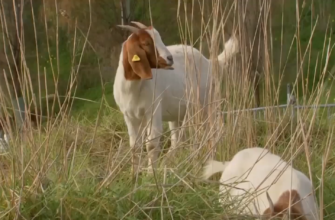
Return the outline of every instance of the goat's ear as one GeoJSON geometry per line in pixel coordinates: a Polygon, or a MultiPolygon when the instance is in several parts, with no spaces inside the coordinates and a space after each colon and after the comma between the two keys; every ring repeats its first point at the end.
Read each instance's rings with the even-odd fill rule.
{"type": "Polygon", "coordinates": [[[270,217],[283,212],[284,211],[288,212],[288,208],[290,211],[292,219],[297,219],[306,220],[306,219],[303,215],[303,208],[301,203],[299,194],[296,190],[292,190],[290,194],[290,191],[285,191],[280,197],[277,202],[273,206],[268,208],[263,212],[264,218],[265,219],[269,219],[270,217]]]}
{"type": "MultiPolygon", "coordinates": [[[[291,199],[291,211],[292,215],[301,217],[300,216],[304,214],[303,209],[301,202],[301,199],[299,194],[296,190],[292,190],[290,195],[290,191],[286,191],[279,199],[279,201],[284,200],[283,203],[286,201],[288,203],[291,199]]],[[[303,220],[306,218],[301,218],[301,220],[303,220]]],[[[287,204],[287,205],[288,206],[290,204],[287,204]]]]}
{"type": "Polygon", "coordinates": [[[132,67],[128,61],[128,54],[127,45],[126,42],[123,46],[122,51],[123,49],[123,59],[124,73],[125,79],[128,80],[132,81],[135,80],[140,80],[141,78],[133,71],[132,67]]]}
{"type": "Polygon", "coordinates": [[[141,79],[152,79],[152,73],[150,65],[145,51],[141,48],[140,47],[138,41],[130,38],[125,44],[124,51],[124,60],[126,79],[132,80],[141,79]],[[128,72],[130,71],[134,72],[132,73],[128,72]],[[135,72],[137,76],[134,75],[135,72]],[[131,70],[128,68],[131,67],[131,70]]]}

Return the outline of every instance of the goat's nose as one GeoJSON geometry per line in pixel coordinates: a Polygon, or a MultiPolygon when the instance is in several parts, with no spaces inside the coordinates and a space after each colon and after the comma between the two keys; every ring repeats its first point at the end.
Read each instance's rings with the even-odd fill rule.
{"type": "Polygon", "coordinates": [[[167,56],[167,60],[171,62],[172,64],[173,62],[173,57],[174,56],[171,55],[167,56]]]}

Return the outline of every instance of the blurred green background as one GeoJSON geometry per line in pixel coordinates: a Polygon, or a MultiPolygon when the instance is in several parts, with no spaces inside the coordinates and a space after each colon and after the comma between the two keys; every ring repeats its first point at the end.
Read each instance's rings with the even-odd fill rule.
{"type": "MultiPolygon", "coordinates": [[[[115,26],[121,23],[120,6],[120,0],[93,0],[89,1],[75,0],[64,0],[50,1],[34,0],[32,9],[29,0],[25,5],[23,14],[24,20],[25,55],[33,85],[34,92],[38,93],[39,83],[43,94],[47,93],[43,82],[46,80],[48,94],[54,93],[57,85],[59,94],[64,95],[67,91],[71,73],[78,71],[76,84],[77,88],[76,96],[96,101],[100,100],[102,96],[102,81],[105,85],[105,94],[109,103],[113,106],[112,86],[120,51],[120,46],[125,36],[124,32],[115,26]],[[86,34],[89,28],[88,43],[81,57],[86,34]],[[38,48],[39,66],[37,62],[36,47],[38,48]],[[58,84],[54,83],[55,77],[59,79],[58,84]],[[66,16],[62,16],[61,11],[65,12],[66,16]],[[36,30],[34,26],[33,17],[35,21],[36,30]],[[37,40],[35,39],[35,29],[37,40]]],[[[157,0],[153,1],[143,0],[131,0],[130,20],[140,21],[145,24],[149,24],[151,15],[154,26],[160,33],[166,45],[182,43],[181,36],[185,35],[185,29],[181,31],[178,24],[192,24],[193,40],[190,36],[184,37],[183,41],[189,44],[197,39],[201,32],[201,19],[208,21],[212,11],[211,1],[185,1],[169,0],[157,0]],[[203,19],[200,4],[204,4],[203,19]]],[[[272,31],[273,63],[272,73],[277,79],[282,72],[283,78],[280,88],[280,102],[286,103],[286,84],[294,82],[297,76],[296,45],[294,39],[296,31],[296,1],[285,0],[283,1],[273,1],[271,12],[272,31]],[[280,66],[280,57],[283,58],[280,66]]],[[[312,52],[305,55],[309,57],[310,62],[303,63],[304,72],[309,72],[309,76],[303,76],[308,84],[308,90],[313,90],[313,80],[318,81],[322,69],[320,63],[325,61],[324,40],[330,36],[334,37],[335,32],[331,29],[335,27],[334,16],[331,12],[335,10],[335,3],[330,0],[322,1],[301,1],[299,6],[301,18],[300,29],[300,40],[303,55],[307,45],[310,40],[313,24],[318,20],[312,40],[312,52]]],[[[95,113],[99,106],[84,101],[76,100],[73,107],[73,111],[81,111],[88,115],[95,113]]],[[[334,55],[332,55],[327,73],[328,90],[331,94],[330,102],[334,101],[335,91],[331,86],[334,76],[334,55]]],[[[7,68],[3,52],[0,56],[0,68],[7,68]]],[[[224,8],[233,1],[222,1],[221,7],[224,8]]],[[[206,49],[210,46],[204,41],[204,54],[208,55],[206,49]]],[[[198,47],[199,41],[193,46],[198,47]]]]}

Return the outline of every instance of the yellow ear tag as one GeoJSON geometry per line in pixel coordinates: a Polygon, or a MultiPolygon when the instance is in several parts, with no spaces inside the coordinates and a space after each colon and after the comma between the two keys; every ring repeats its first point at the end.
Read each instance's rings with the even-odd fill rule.
{"type": "Polygon", "coordinates": [[[139,59],[138,55],[135,54],[132,59],[133,62],[140,61],[140,57],[139,59]]]}

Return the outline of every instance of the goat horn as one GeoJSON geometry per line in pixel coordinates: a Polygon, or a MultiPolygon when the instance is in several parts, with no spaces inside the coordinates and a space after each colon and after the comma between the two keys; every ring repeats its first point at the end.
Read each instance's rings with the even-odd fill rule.
{"type": "Polygon", "coordinates": [[[125,29],[134,33],[136,33],[140,30],[136,27],[135,27],[128,25],[116,25],[119,27],[125,29]]]}
{"type": "Polygon", "coordinates": [[[133,21],[131,21],[131,23],[136,25],[138,27],[142,29],[148,28],[147,27],[147,26],[139,22],[133,21]]]}
{"type": "Polygon", "coordinates": [[[271,211],[274,212],[274,206],[272,201],[268,193],[269,192],[266,192],[267,200],[268,198],[269,206],[271,211]]]}

